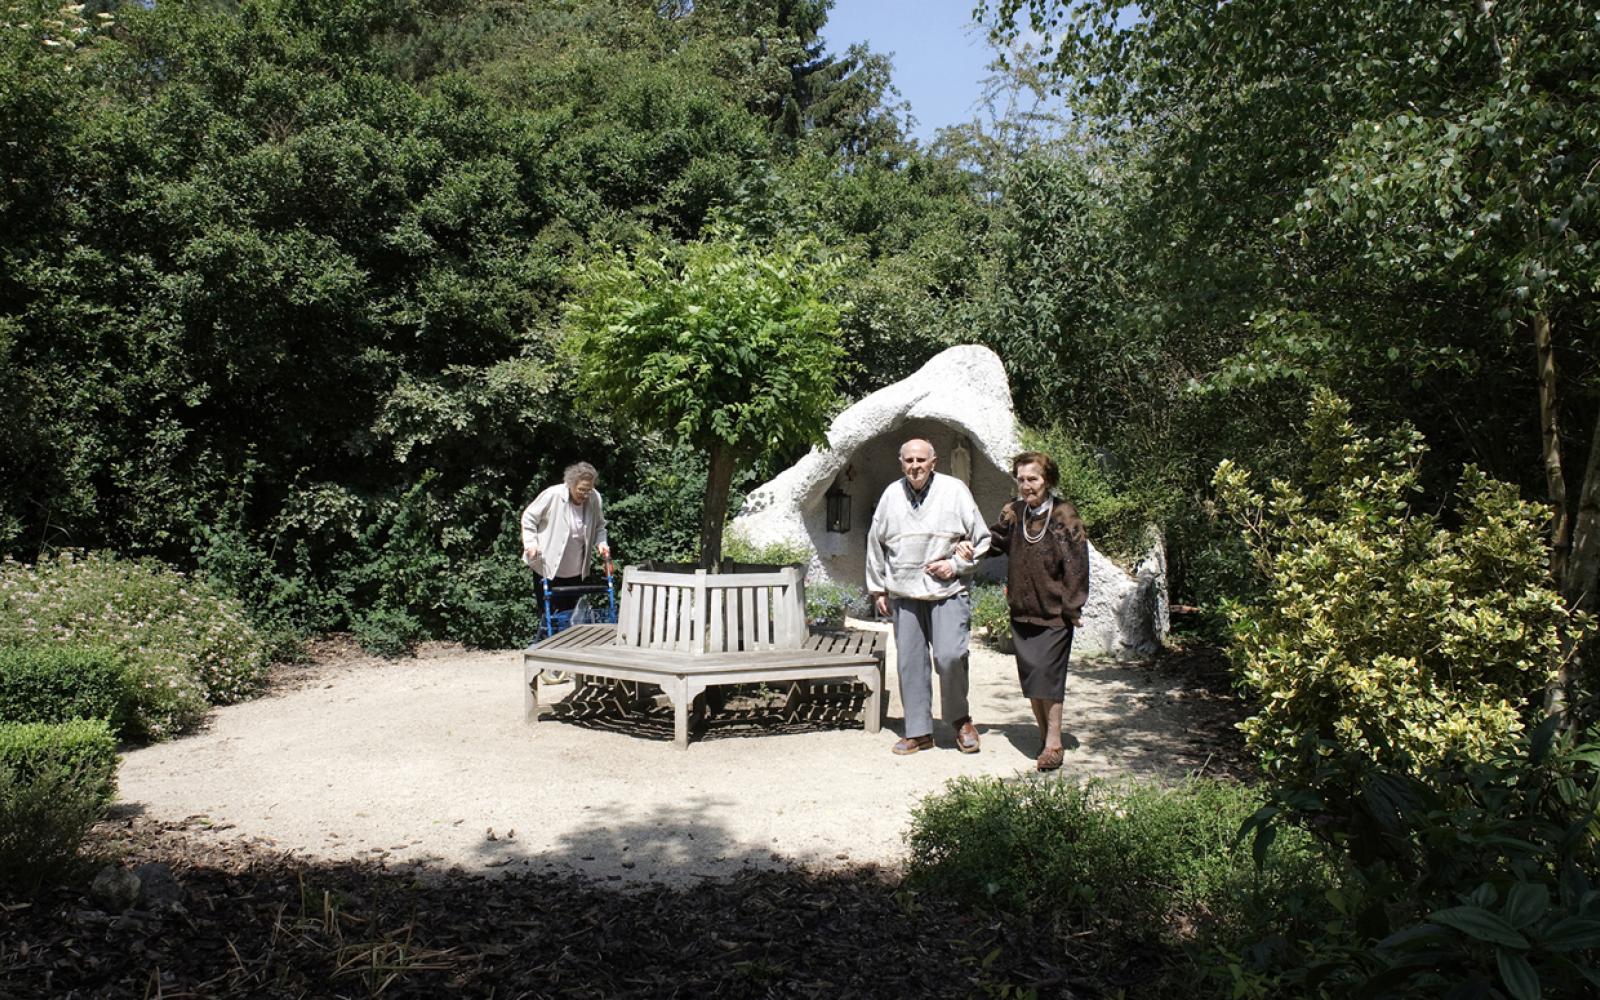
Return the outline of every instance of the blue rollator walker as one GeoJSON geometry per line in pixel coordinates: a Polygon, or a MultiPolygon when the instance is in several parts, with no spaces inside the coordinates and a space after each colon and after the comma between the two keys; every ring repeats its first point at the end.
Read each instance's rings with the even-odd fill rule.
{"type": "MultiPolygon", "coordinates": [[[[543,633],[540,639],[546,639],[576,624],[615,623],[617,619],[612,563],[608,555],[605,559],[605,583],[557,587],[552,586],[549,579],[540,576],[543,603],[543,633]],[[553,596],[569,596],[575,594],[583,595],[572,608],[560,611],[553,610],[553,596]],[[599,608],[589,602],[589,596],[605,593],[606,599],[605,608],[599,608]]],[[[559,683],[567,679],[565,672],[550,671],[545,676],[548,683],[559,683]]]]}

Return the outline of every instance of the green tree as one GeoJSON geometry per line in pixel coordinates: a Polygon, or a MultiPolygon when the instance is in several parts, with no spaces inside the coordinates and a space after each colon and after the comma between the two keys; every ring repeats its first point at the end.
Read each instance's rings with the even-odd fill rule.
{"type": "Polygon", "coordinates": [[[714,568],[720,562],[723,526],[734,469],[739,462],[809,444],[825,444],[826,421],[837,406],[835,380],[843,354],[838,335],[840,307],[830,298],[842,261],[811,246],[764,252],[738,240],[738,234],[721,234],[672,249],[613,253],[578,271],[579,290],[570,310],[568,348],[586,404],[630,427],[663,433],[706,454],[709,462],[701,521],[701,565],[714,568]]]}
{"type": "Polygon", "coordinates": [[[1075,110],[1124,162],[1149,172],[1149,194],[1129,219],[1154,237],[1143,252],[1145,313],[1176,320],[1203,352],[1170,342],[1200,387],[1248,400],[1296,384],[1329,384],[1384,418],[1414,418],[1447,461],[1435,475],[1434,492],[1448,490],[1449,469],[1473,460],[1524,487],[1541,487],[1551,507],[1552,575],[1569,604],[1592,607],[1600,566],[1600,429],[1595,350],[1600,267],[1593,250],[1600,191],[1592,151],[1600,145],[1600,94],[1593,69],[1600,57],[1593,4],[1534,0],[1416,4],[1394,0],[1357,4],[1252,0],[1204,8],[1177,0],[1155,0],[1132,11],[1116,0],[989,0],[979,9],[1003,35],[1015,32],[1019,14],[1054,41],[1047,65],[1075,110]]]}

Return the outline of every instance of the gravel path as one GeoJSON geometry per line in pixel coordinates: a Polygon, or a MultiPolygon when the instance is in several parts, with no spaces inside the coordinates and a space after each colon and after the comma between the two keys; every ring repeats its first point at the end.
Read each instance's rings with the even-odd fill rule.
{"type": "MultiPolygon", "coordinates": [[[[474,872],[561,870],[609,881],[688,883],[753,867],[895,865],[904,857],[903,838],[914,804],[955,776],[1031,773],[1038,737],[1009,656],[975,644],[971,703],[984,743],[980,755],[958,754],[946,729],[937,730],[940,749],[903,758],[888,753],[900,724],[900,704],[891,669],[888,726],[870,736],[847,713],[860,705],[823,705],[797,720],[748,704],[712,721],[683,752],[672,748],[670,710],[622,719],[567,705],[531,729],[521,721],[520,654],[440,648],[395,662],[348,656],[286,671],[274,694],[216,711],[206,732],[126,753],[120,773],[120,810],[166,821],[199,817],[218,838],[243,838],[320,860],[368,859],[474,872]]],[[[1167,659],[1151,665],[1075,664],[1067,690],[1067,728],[1077,740],[1062,774],[1175,777],[1209,765],[1234,710],[1229,702],[1193,690],[1193,673],[1167,659]]]]}

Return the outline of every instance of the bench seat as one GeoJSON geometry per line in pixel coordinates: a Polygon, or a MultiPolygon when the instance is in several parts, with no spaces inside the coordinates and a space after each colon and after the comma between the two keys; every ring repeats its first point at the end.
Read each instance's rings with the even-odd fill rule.
{"type": "Polygon", "coordinates": [[[866,685],[865,726],[870,734],[880,731],[885,678],[879,633],[857,631],[808,633],[798,648],[773,648],[716,652],[688,652],[623,644],[615,625],[579,625],[528,648],[524,653],[524,708],[527,723],[537,723],[540,711],[539,682],[546,671],[566,671],[624,681],[656,683],[674,705],[675,743],[681,750],[688,746],[690,710],[694,700],[714,685],[847,679],[866,685]]]}

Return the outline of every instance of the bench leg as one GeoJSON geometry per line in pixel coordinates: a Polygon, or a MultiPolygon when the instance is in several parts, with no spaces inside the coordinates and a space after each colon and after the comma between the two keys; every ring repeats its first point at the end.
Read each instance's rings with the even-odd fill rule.
{"type": "Polygon", "coordinates": [[[523,698],[525,722],[530,725],[537,723],[539,714],[539,707],[537,687],[539,676],[543,671],[535,667],[525,656],[524,665],[524,681],[523,698]]]}
{"type": "Polygon", "coordinates": [[[865,669],[859,676],[860,681],[868,687],[868,695],[864,709],[864,716],[865,731],[870,734],[878,733],[881,729],[883,689],[884,679],[881,665],[865,669]]]}
{"type": "Polygon", "coordinates": [[[679,680],[668,686],[664,686],[674,706],[675,734],[675,746],[681,750],[686,750],[689,742],[689,713],[691,697],[688,692],[686,682],[679,680]]]}

